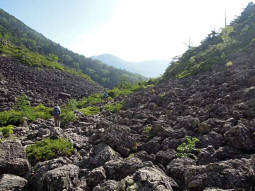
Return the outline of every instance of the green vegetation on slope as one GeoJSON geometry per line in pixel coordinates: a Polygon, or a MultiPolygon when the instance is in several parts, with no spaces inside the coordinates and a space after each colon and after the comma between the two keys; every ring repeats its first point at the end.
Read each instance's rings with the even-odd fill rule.
{"type": "Polygon", "coordinates": [[[26,151],[28,155],[28,158],[34,162],[47,160],[52,159],[59,156],[70,156],[74,151],[72,144],[67,140],[62,138],[52,139],[48,139],[48,138],[41,141],[36,142],[35,144],[29,145],[26,147],[26,151]]]}
{"type": "Polygon", "coordinates": [[[25,121],[23,120],[33,121],[37,119],[38,118],[44,119],[48,119],[51,118],[51,114],[52,108],[48,108],[41,104],[35,107],[32,107],[30,106],[28,101],[26,95],[23,94],[21,97],[19,97],[17,101],[12,110],[0,112],[0,126],[11,125],[18,125],[23,123],[25,121]]]}
{"type": "MultiPolygon", "coordinates": [[[[49,65],[59,67],[59,65],[56,65],[57,62],[74,69],[79,72],[83,72],[85,74],[89,76],[95,81],[105,87],[112,88],[119,83],[122,79],[126,79],[129,83],[135,83],[139,81],[146,79],[140,75],[130,73],[123,70],[113,68],[93,59],[87,58],[81,55],[77,54],[46,38],[42,35],[35,31],[30,28],[23,23],[7,13],[0,8],[0,39],[3,39],[13,43],[14,44],[25,53],[30,50],[27,57],[31,58],[28,62],[30,61],[43,60],[44,65],[49,65]],[[56,64],[47,62],[50,60],[56,64]],[[46,63],[45,58],[49,59],[46,63]],[[35,53],[32,56],[31,52],[35,53]]],[[[13,52],[17,53],[17,50],[13,51],[13,52]]],[[[18,57],[22,59],[23,61],[22,56],[18,57]]]]}
{"type": "Polygon", "coordinates": [[[35,52],[33,52],[28,49],[24,47],[19,47],[7,42],[2,41],[0,44],[0,53],[11,56],[18,59],[19,60],[23,63],[30,66],[39,67],[46,67],[54,69],[63,70],[61,71],[67,72],[73,75],[79,76],[89,80],[91,80],[91,78],[87,75],[81,72],[76,71],[67,67],[62,65],[56,61],[53,60],[52,61],[50,57],[46,57],[42,55],[35,52]]]}
{"type": "Polygon", "coordinates": [[[243,53],[254,52],[255,44],[255,4],[250,3],[244,11],[240,17],[239,17],[228,26],[227,26],[219,33],[212,31],[205,40],[201,42],[201,45],[197,47],[193,47],[188,50],[179,58],[175,61],[173,61],[164,74],[163,79],[171,77],[183,78],[201,72],[210,70],[212,66],[217,64],[222,65],[232,61],[234,65],[233,59],[243,53]]]}
{"type": "MultiPolygon", "coordinates": [[[[146,82],[134,85],[130,84],[120,85],[118,89],[117,87],[112,90],[108,90],[109,96],[106,100],[103,94],[95,94],[88,97],[85,97],[78,101],[74,99],[69,100],[69,102],[61,107],[61,125],[65,126],[69,123],[77,120],[77,115],[76,117],[75,111],[79,111],[86,115],[94,115],[100,113],[100,105],[105,110],[112,112],[116,112],[123,108],[123,102],[116,102],[109,104],[107,102],[119,96],[129,94],[139,89],[153,86],[153,84],[147,83],[146,82]]],[[[49,119],[53,117],[52,112],[53,108],[50,108],[40,104],[34,107],[30,106],[30,104],[26,95],[22,94],[17,100],[14,106],[11,110],[7,111],[0,112],[0,126],[14,125],[18,125],[23,124],[25,120],[31,122],[39,118],[44,119],[49,119]]]]}

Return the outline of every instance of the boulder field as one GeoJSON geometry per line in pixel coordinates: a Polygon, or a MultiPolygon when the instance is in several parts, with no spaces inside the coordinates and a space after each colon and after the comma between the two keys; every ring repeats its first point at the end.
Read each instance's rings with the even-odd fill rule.
{"type": "Polygon", "coordinates": [[[22,64],[19,60],[13,58],[0,55],[0,111],[8,110],[13,106],[16,100],[23,92],[28,96],[32,105],[38,105],[40,102],[47,106],[51,106],[56,103],[61,104],[65,103],[71,98],[80,99],[83,97],[88,96],[95,93],[102,92],[103,88],[94,82],[88,80],[84,78],[73,75],[63,71],[49,68],[41,67],[33,67],[26,65],[22,64]]]}
{"type": "Polygon", "coordinates": [[[118,97],[113,101],[124,101],[124,108],[115,113],[104,110],[102,105],[98,105],[101,109],[101,113],[93,116],[86,116],[77,111],[78,120],[58,130],[57,136],[66,138],[72,143],[75,150],[74,154],[68,157],[61,157],[33,164],[27,158],[24,148],[29,145],[50,136],[50,130],[54,125],[52,120],[36,120],[27,127],[16,127],[13,132],[17,138],[0,143],[0,190],[15,190],[58,191],[62,190],[77,191],[177,191],[185,190],[190,191],[251,191],[255,190],[255,66],[251,62],[244,65],[235,65],[231,67],[222,66],[215,70],[184,79],[169,79],[153,87],[139,90],[127,96],[118,97]],[[196,148],[200,149],[195,158],[177,157],[177,147],[186,141],[185,136],[195,137],[199,139],[196,148]]]}

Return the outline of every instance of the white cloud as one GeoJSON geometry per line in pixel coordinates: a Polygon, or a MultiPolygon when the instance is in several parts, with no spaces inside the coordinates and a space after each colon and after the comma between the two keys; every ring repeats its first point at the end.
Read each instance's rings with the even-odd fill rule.
{"type": "Polygon", "coordinates": [[[112,15],[111,21],[102,25],[98,26],[97,31],[75,37],[73,42],[70,48],[76,52],[89,56],[105,53],[110,53],[125,59],[136,61],[150,59],[169,59],[184,52],[186,48],[185,44],[191,39],[194,45],[198,45],[200,41],[204,39],[210,31],[224,26],[224,15],[226,9],[228,17],[228,22],[240,14],[241,10],[251,1],[245,0],[193,0],[195,1],[175,0],[120,0],[112,15]]]}

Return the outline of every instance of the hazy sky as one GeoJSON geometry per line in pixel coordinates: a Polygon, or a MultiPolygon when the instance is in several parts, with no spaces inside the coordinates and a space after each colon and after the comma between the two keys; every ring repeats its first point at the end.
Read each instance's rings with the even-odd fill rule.
{"type": "Polygon", "coordinates": [[[75,52],[88,56],[96,55],[104,53],[110,53],[130,61],[137,61],[155,59],[166,59],[170,60],[174,56],[182,54],[186,49],[186,45],[190,38],[193,45],[197,45],[213,30],[219,31],[224,25],[224,17],[226,9],[228,23],[239,15],[249,2],[254,2],[255,0],[0,0],[0,7],[16,17],[32,28],[54,41],[75,52]]]}

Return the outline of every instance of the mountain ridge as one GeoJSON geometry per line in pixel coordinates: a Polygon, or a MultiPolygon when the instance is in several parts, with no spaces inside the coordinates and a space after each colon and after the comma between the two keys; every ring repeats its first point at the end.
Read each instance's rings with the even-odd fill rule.
{"type": "Polygon", "coordinates": [[[111,54],[106,54],[108,53],[90,57],[93,59],[99,60],[104,63],[110,66],[114,66],[120,68],[120,69],[124,69],[130,72],[137,73],[147,77],[147,78],[154,77],[152,78],[160,77],[160,76],[169,65],[169,61],[167,60],[159,60],[155,59],[151,60],[137,62],[127,61],[116,56],[111,54]]]}

